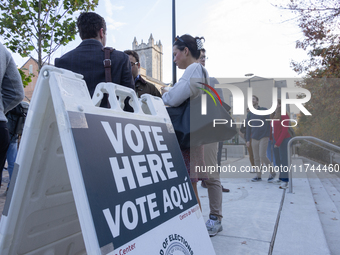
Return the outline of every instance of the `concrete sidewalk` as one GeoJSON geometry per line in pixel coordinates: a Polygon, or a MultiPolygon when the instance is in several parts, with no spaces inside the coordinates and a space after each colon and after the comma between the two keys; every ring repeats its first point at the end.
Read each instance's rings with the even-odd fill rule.
{"type": "MultiPolygon", "coordinates": [[[[293,179],[293,183],[296,193],[288,193],[288,189],[280,189],[278,184],[267,183],[268,173],[262,174],[262,182],[251,182],[251,178],[255,177],[255,174],[249,173],[236,174],[221,173],[221,181],[223,186],[230,189],[230,193],[223,193],[223,231],[211,239],[217,255],[235,254],[309,254],[330,254],[317,212],[308,182],[306,178],[293,179]],[[232,177],[228,179],[228,174],[232,177]]],[[[209,205],[207,189],[201,187],[199,182],[198,190],[202,206],[203,216],[206,222],[209,216],[209,205]]],[[[250,166],[249,158],[247,157],[241,159],[233,158],[223,162],[222,165],[227,166],[236,166],[237,170],[242,166],[250,166]]],[[[293,160],[293,164],[299,165],[302,164],[302,160],[293,160]]]]}
{"type": "MultiPolygon", "coordinates": [[[[306,178],[293,178],[293,193],[288,193],[288,189],[280,189],[278,184],[267,183],[268,173],[262,174],[262,182],[250,182],[255,175],[248,172],[239,174],[225,172],[220,175],[223,187],[231,189],[229,193],[223,193],[223,231],[211,239],[214,248],[217,255],[273,254],[278,255],[285,254],[314,255],[338,254],[338,246],[333,246],[332,254],[326,242],[339,243],[340,233],[340,219],[339,210],[335,208],[326,193],[318,190],[318,200],[314,200],[315,190],[312,194],[311,181],[306,178]],[[335,236],[332,240],[326,240],[323,227],[320,220],[320,208],[316,207],[316,201],[327,209],[323,215],[328,224],[329,236],[335,236]]],[[[209,216],[209,204],[207,190],[198,183],[198,190],[202,206],[202,212],[205,222],[209,216]]],[[[250,165],[249,158],[232,158],[222,162],[222,166],[233,166],[235,170],[250,165]]],[[[302,159],[293,158],[292,165],[303,165],[302,159]]],[[[2,212],[6,197],[0,196],[0,211],[2,212]]],[[[7,185],[2,185],[0,194],[4,192],[7,185]]],[[[314,187],[323,190],[318,183],[314,187]]],[[[332,190],[332,196],[340,194],[332,190]]],[[[316,177],[312,182],[320,182],[316,177]]],[[[200,254],[196,255],[211,255],[209,254],[200,254]]]]}
{"type": "MultiPolygon", "coordinates": [[[[8,183],[2,182],[0,189],[0,219],[1,219],[3,208],[4,210],[4,206],[6,201],[6,196],[4,195],[7,188],[8,183]]],[[[3,170],[3,174],[2,177],[3,179],[8,178],[9,178],[9,175],[7,170],[3,170]]]]}

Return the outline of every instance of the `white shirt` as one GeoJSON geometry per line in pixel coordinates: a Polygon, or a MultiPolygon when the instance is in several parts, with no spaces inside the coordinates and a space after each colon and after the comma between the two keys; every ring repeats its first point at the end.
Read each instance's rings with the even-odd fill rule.
{"type": "Polygon", "coordinates": [[[203,72],[203,68],[205,70],[207,81],[209,81],[209,76],[206,70],[201,64],[197,63],[193,63],[186,68],[184,74],[174,86],[170,88],[168,92],[164,93],[162,97],[165,105],[176,107],[182,104],[186,99],[190,98],[194,98],[202,94],[202,90],[198,89],[198,87],[202,88],[204,86],[198,83],[199,82],[206,83],[203,72]],[[191,79],[195,77],[197,79],[191,79]]]}

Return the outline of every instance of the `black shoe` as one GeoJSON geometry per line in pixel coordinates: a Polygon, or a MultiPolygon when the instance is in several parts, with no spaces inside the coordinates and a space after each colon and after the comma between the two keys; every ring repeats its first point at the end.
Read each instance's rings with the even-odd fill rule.
{"type": "Polygon", "coordinates": [[[222,185],[222,192],[226,192],[224,193],[230,192],[230,190],[226,188],[225,189],[222,185]]]}
{"type": "Polygon", "coordinates": [[[256,177],[250,180],[253,182],[263,181],[262,180],[262,178],[260,177],[256,177]]]}

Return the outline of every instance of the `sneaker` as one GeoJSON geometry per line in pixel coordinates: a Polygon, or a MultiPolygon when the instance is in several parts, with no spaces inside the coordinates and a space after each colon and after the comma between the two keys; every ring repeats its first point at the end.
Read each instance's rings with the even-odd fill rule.
{"type": "Polygon", "coordinates": [[[256,177],[250,180],[253,182],[263,181],[262,180],[262,178],[260,177],[256,177]]]}
{"type": "Polygon", "coordinates": [[[207,188],[205,183],[203,179],[201,182],[201,187],[206,188],[207,188]]]}
{"type": "Polygon", "coordinates": [[[288,187],[288,182],[283,182],[283,180],[279,188],[282,189],[287,189],[288,187]]]}
{"type": "Polygon", "coordinates": [[[223,228],[219,219],[218,221],[218,217],[210,214],[209,219],[206,223],[206,226],[210,237],[217,235],[217,233],[223,230],[223,228]]]}
{"type": "Polygon", "coordinates": [[[269,183],[272,183],[276,175],[276,173],[272,174],[270,174],[268,180],[269,183]]]}
{"type": "Polygon", "coordinates": [[[273,181],[274,184],[281,185],[282,181],[280,179],[276,179],[278,180],[273,181]]]}

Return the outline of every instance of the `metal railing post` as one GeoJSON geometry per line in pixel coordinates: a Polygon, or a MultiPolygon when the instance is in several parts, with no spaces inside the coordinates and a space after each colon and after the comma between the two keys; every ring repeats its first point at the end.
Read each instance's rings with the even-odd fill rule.
{"type": "Polygon", "coordinates": [[[334,155],[331,151],[330,153],[330,164],[333,164],[333,155],[334,155]]]}
{"type": "MultiPolygon", "coordinates": [[[[298,137],[293,137],[288,143],[287,154],[288,152],[288,168],[290,168],[291,162],[291,146],[295,140],[305,140],[308,142],[313,143],[307,140],[311,140],[322,143],[322,144],[326,145],[334,150],[340,151],[340,147],[337,146],[322,140],[312,136],[296,136],[298,137]]],[[[293,193],[293,188],[292,171],[289,171],[289,186],[288,184],[289,189],[288,193],[293,193]]],[[[319,145],[315,144],[316,145],[320,147],[329,151],[330,151],[330,164],[332,164],[333,160],[332,150],[331,152],[331,150],[319,145]]]]}

